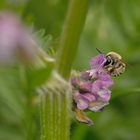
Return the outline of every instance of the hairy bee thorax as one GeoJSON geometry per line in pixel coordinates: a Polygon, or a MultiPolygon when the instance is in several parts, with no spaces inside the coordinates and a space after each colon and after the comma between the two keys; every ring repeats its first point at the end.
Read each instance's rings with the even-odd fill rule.
{"type": "Polygon", "coordinates": [[[125,71],[126,64],[122,61],[122,57],[118,54],[114,52],[109,52],[106,56],[107,61],[106,62],[104,65],[104,67],[108,74],[112,75],[110,76],[115,76],[115,77],[120,75],[121,74],[125,71]]]}

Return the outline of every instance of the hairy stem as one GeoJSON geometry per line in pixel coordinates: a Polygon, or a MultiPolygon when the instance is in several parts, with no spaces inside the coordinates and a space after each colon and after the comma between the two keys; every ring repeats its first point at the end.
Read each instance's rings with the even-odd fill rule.
{"type": "Polygon", "coordinates": [[[47,86],[43,86],[40,91],[42,95],[41,98],[42,102],[41,103],[41,121],[42,131],[41,140],[69,140],[70,133],[69,129],[70,127],[70,123],[71,115],[70,117],[71,109],[71,89],[70,85],[58,76],[57,78],[56,74],[48,83],[47,86]]]}

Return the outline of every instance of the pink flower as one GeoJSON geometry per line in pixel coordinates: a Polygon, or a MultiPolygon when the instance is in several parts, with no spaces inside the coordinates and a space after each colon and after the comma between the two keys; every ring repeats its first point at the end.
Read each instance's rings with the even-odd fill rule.
{"type": "Polygon", "coordinates": [[[78,76],[74,76],[71,78],[71,82],[73,86],[75,91],[74,96],[74,101],[76,104],[78,109],[83,110],[88,110],[96,112],[100,111],[105,106],[108,104],[111,96],[111,91],[108,89],[113,85],[113,81],[111,79],[110,75],[108,75],[103,66],[106,61],[106,60],[105,56],[101,54],[95,57],[91,60],[91,69],[85,72],[78,73],[78,76]]]}
{"type": "Polygon", "coordinates": [[[92,59],[90,63],[91,67],[91,69],[97,69],[101,67],[103,67],[104,63],[105,65],[106,60],[105,56],[102,54],[99,55],[93,58],[92,59]]]}
{"type": "Polygon", "coordinates": [[[19,57],[22,61],[26,62],[30,62],[34,60],[36,53],[36,45],[31,35],[25,28],[20,21],[18,17],[11,13],[6,12],[4,13],[0,13],[0,64],[4,65],[7,64],[11,64],[16,61],[17,61],[19,57]]]}

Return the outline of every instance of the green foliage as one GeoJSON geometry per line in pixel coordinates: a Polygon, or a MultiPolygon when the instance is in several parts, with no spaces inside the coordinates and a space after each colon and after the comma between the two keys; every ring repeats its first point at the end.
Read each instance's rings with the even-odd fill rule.
{"type": "MultiPolygon", "coordinates": [[[[106,53],[110,51],[115,51],[121,54],[127,64],[127,68],[125,73],[119,77],[114,78],[114,86],[112,90],[112,98],[109,106],[101,113],[91,113],[87,114],[95,121],[95,126],[91,127],[90,128],[74,121],[71,130],[71,140],[133,140],[140,140],[140,118],[139,106],[140,94],[140,78],[139,74],[140,66],[139,64],[140,60],[139,53],[140,55],[140,43],[139,39],[140,29],[140,16],[139,12],[140,6],[140,0],[117,0],[119,1],[111,0],[95,0],[90,2],[89,12],[87,18],[83,34],[80,43],[80,48],[73,68],[79,70],[84,70],[90,68],[88,63],[92,56],[99,54],[97,53],[95,47],[106,53]]],[[[30,95],[36,98],[36,95],[32,89],[46,80],[48,76],[44,80],[44,76],[47,72],[47,68],[25,71],[19,68],[5,69],[0,70],[0,140],[23,140],[27,138],[26,128],[30,122],[32,120],[34,134],[34,139],[39,139],[39,127],[38,123],[39,117],[36,113],[38,109],[36,105],[33,110],[32,119],[28,116],[25,115],[28,107],[25,103],[27,99],[30,95]],[[27,81],[32,83],[28,84],[32,87],[26,87],[27,81]]],[[[38,37],[43,46],[44,50],[48,51],[46,46],[50,46],[58,36],[63,26],[64,17],[67,6],[67,1],[63,0],[47,0],[39,1],[29,0],[31,1],[26,3],[18,8],[10,8],[19,13],[19,9],[21,8],[20,13],[26,22],[29,20],[34,23],[35,28],[40,30],[37,34],[38,37]],[[45,36],[45,34],[52,34],[52,36],[45,36]],[[46,29],[40,31],[41,28],[46,29]]],[[[6,4],[6,0],[2,0],[0,3],[0,8],[4,9],[8,7],[15,7],[15,5],[10,4],[10,6],[6,4]]],[[[48,73],[52,70],[49,66],[48,73]]],[[[55,54],[53,51],[52,56],[55,54]]]]}
{"type": "Polygon", "coordinates": [[[24,95],[22,91],[21,89],[20,91],[20,84],[18,76],[19,74],[16,69],[5,70],[7,69],[3,69],[1,70],[0,71],[0,88],[1,86],[0,95],[0,102],[1,106],[0,111],[0,131],[0,139],[7,140],[10,138],[11,140],[25,138],[24,131],[22,127],[24,125],[23,122],[25,107],[23,102],[22,99],[24,95]]]}

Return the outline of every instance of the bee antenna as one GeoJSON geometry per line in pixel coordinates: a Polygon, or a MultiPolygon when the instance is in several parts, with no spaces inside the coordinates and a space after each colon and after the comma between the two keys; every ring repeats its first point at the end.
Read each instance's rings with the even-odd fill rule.
{"type": "Polygon", "coordinates": [[[97,48],[96,49],[100,54],[104,54],[97,48]]]}

